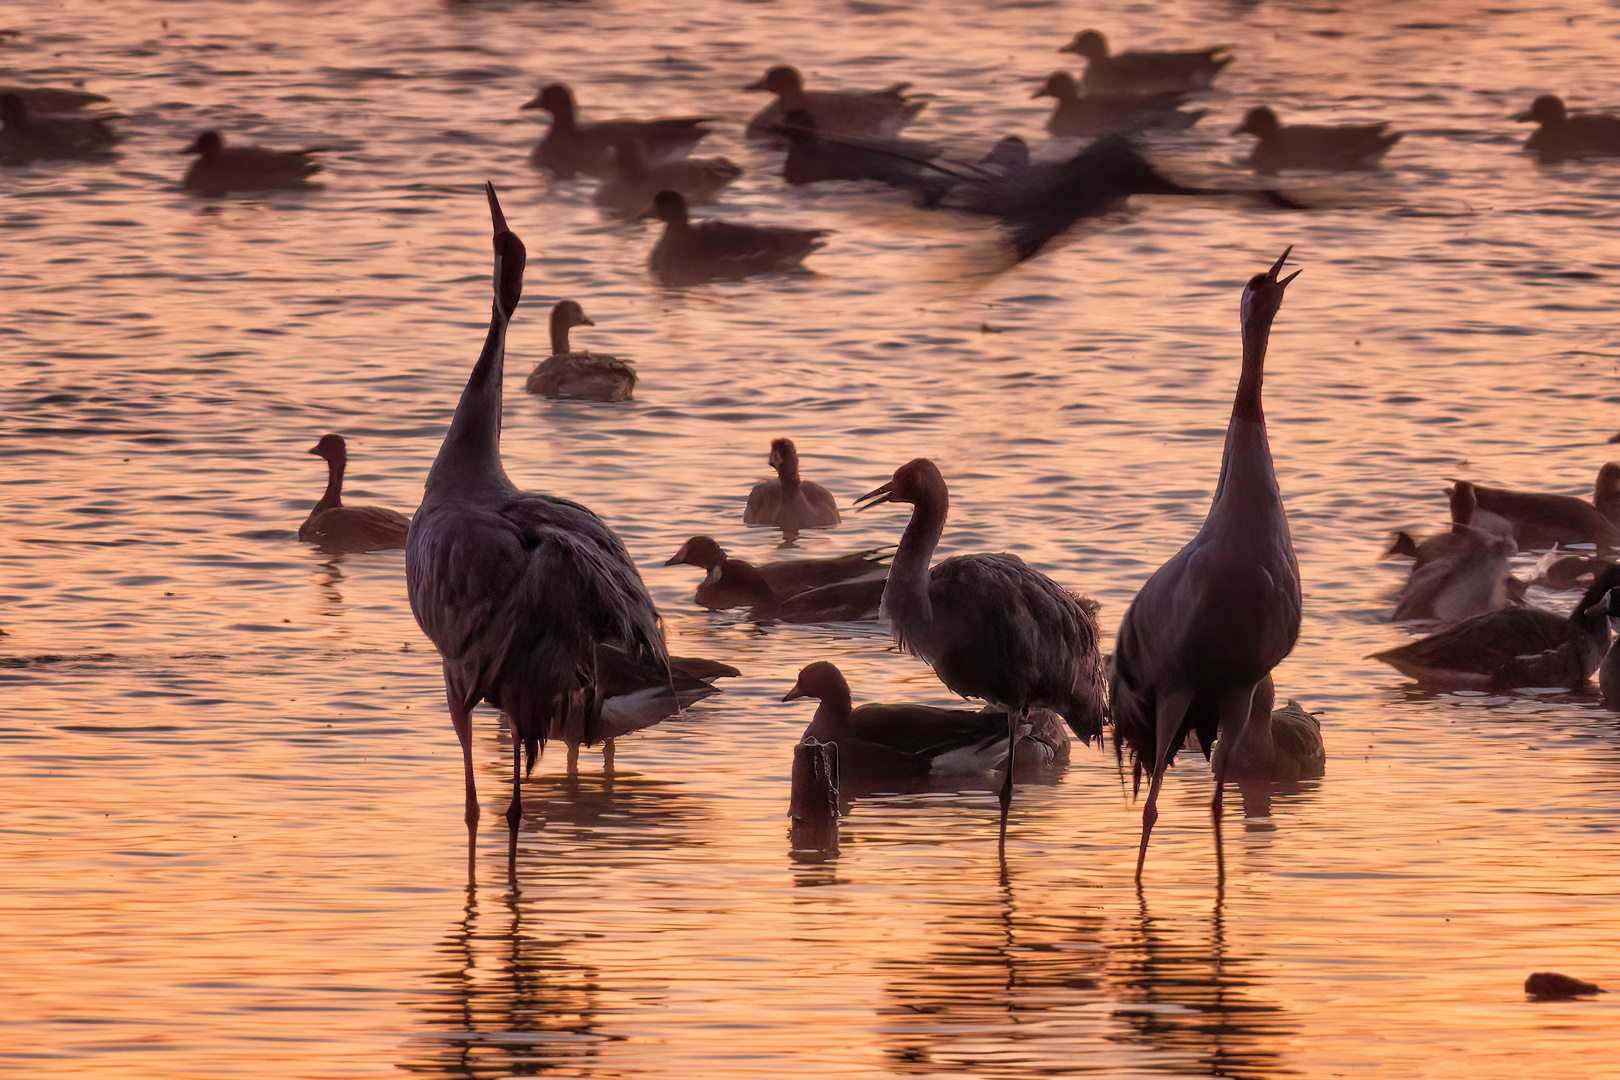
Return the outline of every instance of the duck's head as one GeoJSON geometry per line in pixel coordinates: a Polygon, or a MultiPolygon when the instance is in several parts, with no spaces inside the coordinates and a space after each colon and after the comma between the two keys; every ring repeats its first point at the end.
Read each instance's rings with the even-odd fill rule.
{"type": "Polygon", "coordinates": [[[1059,71],[1050,74],[1040,88],[1031,95],[1031,98],[1052,97],[1061,101],[1078,98],[1079,94],[1078,86],[1073,77],[1066,72],[1059,71]]]}
{"type": "Polygon", "coordinates": [[[798,459],[795,444],[788,438],[779,438],[772,440],[768,461],[772,468],[780,473],[786,470],[797,471],[798,459]]]}
{"type": "Polygon", "coordinates": [[[1273,134],[1280,129],[1280,123],[1276,114],[1269,106],[1255,106],[1247,112],[1241,124],[1233,130],[1233,134],[1246,133],[1261,137],[1273,134]]]}
{"type": "Polygon", "coordinates": [[[1542,124],[1561,124],[1567,117],[1566,106],[1558,95],[1546,94],[1535,98],[1529,109],[1514,118],[1519,122],[1536,122],[1542,124]]]}
{"type": "Polygon", "coordinates": [[[1017,135],[1004,137],[982,159],[983,164],[1014,170],[1029,168],[1030,162],[1030,155],[1027,143],[1017,135]]]}
{"type": "Polygon", "coordinates": [[[200,133],[193,142],[178,153],[185,154],[198,154],[206,157],[217,153],[223,149],[224,143],[222,135],[216,130],[207,130],[200,133]]]}
{"type": "Polygon", "coordinates": [[[330,433],[322,436],[315,446],[307,451],[330,462],[346,460],[346,443],[341,435],[330,433]]]}
{"type": "Polygon", "coordinates": [[[856,499],[857,509],[865,509],[883,502],[914,503],[945,495],[947,491],[943,477],[936,465],[928,459],[919,458],[911,461],[896,470],[890,482],[856,499]]]}
{"type": "Polygon", "coordinates": [[[725,560],[725,553],[715,540],[707,536],[694,536],[684,543],[676,553],[666,562],[665,566],[682,565],[692,565],[711,570],[722,565],[725,560]]]}
{"type": "Polygon", "coordinates": [[[807,697],[822,700],[849,699],[850,693],[846,679],[835,665],[829,662],[817,661],[802,668],[795,684],[782,700],[789,701],[807,697]]]}
{"type": "Polygon", "coordinates": [[[1620,463],[1610,462],[1602,466],[1597,477],[1595,487],[1596,493],[1594,501],[1598,502],[1606,499],[1620,499],[1620,463]]]}
{"type": "Polygon", "coordinates": [[[566,299],[558,302],[554,307],[551,316],[551,322],[553,329],[560,328],[571,328],[577,326],[595,326],[594,322],[586,315],[578,302],[571,299],[566,299]]]}
{"type": "Polygon", "coordinates": [[[664,190],[657,193],[654,200],[656,217],[670,225],[685,225],[688,220],[688,210],[685,198],[678,191],[664,190]]]}
{"type": "Polygon", "coordinates": [[[745,86],[744,90],[769,92],[781,96],[796,94],[802,91],[802,77],[797,69],[789,65],[778,65],[771,68],[758,80],[745,86]]]}
{"type": "Polygon", "coordinates": [[[1086,30],[1079,33],[1066,45],[1060,48],[1059,52],[1076,54],[1089,60],[1106,59],[1108,55],[1107,43],[1102,34],[1094,30],[1086,30]]]}
{"type": "Polygon", "coordinates": [[[565,84],[558,83],[544,85],[535,97],[520,107],[524,109],[541,109],[555,116],[572,115],[574,111],[574,100],[571,89],[565,84]]]}

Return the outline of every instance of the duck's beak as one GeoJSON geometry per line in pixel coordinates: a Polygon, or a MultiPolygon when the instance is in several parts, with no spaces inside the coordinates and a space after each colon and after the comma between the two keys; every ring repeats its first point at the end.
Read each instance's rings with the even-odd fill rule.
{"type": "Polygon", "coordinates": [[[1031,94],[1032,99],[1048,96],[1050,89],[1048,84],[1044,84],[1031,94]]]}
{"type": "Polygon", "coordinates": [[[866,494],[859,497],[855,500],[855,509],[864,510],[883,502],[893,501],[892,496],[894,485],[892,481],[866,494]]]}
{"type": "Polygon", "coordinates": [[[793,687],[784,697],[782,701],[786,702],[802,698],[808,696],[802,687],[800,683],[796,681],[793,687]]]}
{"type": "Polygon", "coordinates": [[[763,76],[749,84],[745,85],[742,89],[746,91],[762,91],[766,90],[766,80],[763,76]]]}
{"type": "Polygon", "coordinates": [[[532,99],[520,106],[520,110],[526,110],[542,108],[542,95],[538,94],[532,99]]]}
{"type": "Polygon", "coordinates": [[[1528,110],[1508,118],[1516,122],[1532,122],[1534,118],[1531,111],[1528,110]]]}
{"type": "Polygon", "coordinates": [[[690,543],[683,543],[680,549],[663,565],[670,566],[688,563],[690,543]]]}
{"type": "Polygon", "coordinates": [[[315,446],[309,448],[307,452],[313,455],[320,456],[321,449],[319,443],[315,446]]]}

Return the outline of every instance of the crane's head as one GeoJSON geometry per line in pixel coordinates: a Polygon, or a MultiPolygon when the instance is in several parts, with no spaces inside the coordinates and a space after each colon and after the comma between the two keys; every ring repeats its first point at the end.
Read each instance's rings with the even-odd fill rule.
{"type": "Polygon", "coordinates": [[[805,666],[801,671],[795,684],[782,700],[789,701],[807,697],[822,700],[849,700],[850,694],[847,682],[837,667],[830,662],[818,661],[805,666]]]}
{"type": "Polygon", "coordinates": [[[666,566],[685,564],[692,565],[711,570],[722,565],[726,557],[724,552],[715,540],[707,536],[694,536],[684,543],[676,553],[666,562],[666,566]]]}
{"type": "Polygon", "coordinates": [[[896,470],[890,482],[856,499],[857,509],[866,509],[883,502],[917,503],[948,495],[943,475],[929,459],[917,458],[896,470]]]}
{"type": "Polygon", "coordinates": [[[1248,326],[1253,319],[1262,319],[1267,325],[1280,307],[1284,289],[1298,274],[1300,270],[1280,279],[1278,275],[1292,249],[1291,245],[1267,272],[1254,275],[1246,286],[1241,299],[1240,311],[1243,325],[1248,326]]]}
{"type": "Polygon", "coordinates": [[[509,230],[492,184],[486,181],[486,193],[493,221],[494,269],[494,287],[497,308],[505,319],[510,319],[521,297],[523,276],[526,259],[526,251],[520,239],[509,230]]]}

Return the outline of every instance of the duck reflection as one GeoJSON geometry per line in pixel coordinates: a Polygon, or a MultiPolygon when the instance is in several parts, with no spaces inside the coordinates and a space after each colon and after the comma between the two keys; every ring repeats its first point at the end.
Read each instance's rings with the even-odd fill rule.
{"type": "Polygon", "coordinates": [[[473,1078],[541,1075],[559,1070],[589,1074],[604,1036],[597,1031],[603,1002],[601,973],[594,967],[567,961],[555,936],[538,937],[524,928],[533,903],[512,887],[498,895],[469,886],[463,917],[447,933],[437,949],[444,964],[425,981],[433,988],[419,1008],[424,1030],[410,1039],[397,1066],[403,1071],[426,1075],[473,1078]]]}

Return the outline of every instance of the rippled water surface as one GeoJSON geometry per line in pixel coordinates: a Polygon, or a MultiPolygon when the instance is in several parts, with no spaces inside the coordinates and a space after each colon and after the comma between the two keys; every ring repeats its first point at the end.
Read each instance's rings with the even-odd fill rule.
{"type": "MultiPolygon", "coordinates": [[[[0,552],[0,853],[0,1072],[21,1077],[583,1076],[1607,1076],[1620,1069],[1613,998],[1531,1004],[1520,985],[1536,969],[1620,984],[1620,727],[1593,695],[1425,695],[1366,655],[1403,637],[1384,620],[1405,566],[1377,561],[1389,529],[1442,523],[1447,477],[1585,494],[1617,425],[1616,164],[1535,165],[1509,117],[1545,91],[1582,106],[1619,105],[1611,6],[1291,2],[811,3],[56,2],[13,0],[0,23],[0,79],[86,85],[127,115],[120,159],[0,170],[2,521],[0,552]],[[708,532],[746,559],[778,558],[774,536],[739,522],[773,436],[794,437],[809,475],[849,502],[915,455],[938,461],[954,498],[941,553],[1008,550],[1100,602],[1108,638],[1144,578],[1194,533],[1209,503],[1238,365],[1241,284],[1290,244],[1302,269],[1275,324],[1266,387],[1270,432],[1306,587],[1304,630],[1277,684],[1323,717],[1327,777],[1275,796],[1268,819],[1228,801],[1227,888],[1215,892],[1207,765],[1187,754],[1168,775],[1142,893],[1130,881],[1140,818],[1109,750],[1081,750],[1057,783],[1021,787],[1002,869],[988,789],[858,800],[830,862],[791,859],[785,822],[792,748],[812,709],[780,700],[805,662],[835,660],[861,700],[951,701],[929,670],[874,627],[758,625],[693,605],[696,570],[662,565],[688,535],[708,532]],[[526,294],[511,334],[504,456],[518,482],[588,504],[623,536],[667,622],[672,649],[738,666],[723,693],[577,767],[554,745],[533,774],[510,880],[502,787],[510,751],[493,712],[479,712],[474,746],[485,810],[469,880],[459,761],[436,656],[409,614],[399,552],[330,557],[295,539],[325,475],[305,450],[326,430],[349,438],[349,501],[412,509],[483,334],[489,294],[488,178],[531,252],[526,294]],[[1250,183],[1232,128],[1251,104],[1272,103],[1287,119],[1388,120],[1407,134],[1378,172],[1284,180],[1315,209],[1294,213],[1243,201],[1143,199],[1032,262],[1008,270],[986,228],[853,183],[786,190],[772,154],[740,137],[760,98],[739,89],[774,62],[797,62],[814,87],[912,83],[932,100],[912,132],[976,154],[1011,131],[1056,158],[1033,88],[1066,60],[1054,49],[1088,23],[1123,47],[1231,42],[1237,52],[1197,127],[1151,144],[1167,169],[1194,182],[1250,183]],[[655,227],[603,221],[586,184],[549,182],[524,160],[543,126],[517,107],[553,79],[572,83],[588,115],[698,113],[720,118],[708,144],[748,169],[719,215],[835,230],[808,274],[670,291],[645,275],[655,227]],[[329,147],[320,190],[204,201],[179,188],[181,148],[207,126],[239,142],[329,147]],[[614,406],[551,403],[520,392],[554,300],[578,298],[596,321],[575,343],[638,362],[636,401],[614,406]]],[[[799,544],[823,555],[895,541],[904,511],[882,507],[799,544]]]]}

